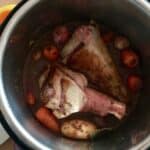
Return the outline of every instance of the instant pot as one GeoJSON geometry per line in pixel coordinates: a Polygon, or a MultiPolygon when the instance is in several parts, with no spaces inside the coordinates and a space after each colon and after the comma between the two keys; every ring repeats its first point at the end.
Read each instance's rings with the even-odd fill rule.
{"type": "Polygon", "coordinates": [[[44,150],[119,150],[134,149],[136,150],[149,148],[150,144],[150,6],[147,1],[137,0],[61,0],[28,0],[20,3],[18,6],[9,17],[5,23],[1,34],[0,45],[0,94],[1,116],[1,120],[4,126],[15,140],[20,143],[25,149],[44,150]],[[26,105],[23,87],[23,70],[26,59],[30,49],[30,45],[49,27],[66,22],[80,20],[91,20],[91,19],[104,24],[116,31],[127,36],[130,40],[132,44],[139,52],[142,60],[141,63],[142,73],[144,82],[144,86],[136,108],[127,121],[116,130],[100,136],[96,139],[91,141],[76,141],[54,135],[45,128],[39,124],[39,122],[35,119],[28,106],[26,105]]]}

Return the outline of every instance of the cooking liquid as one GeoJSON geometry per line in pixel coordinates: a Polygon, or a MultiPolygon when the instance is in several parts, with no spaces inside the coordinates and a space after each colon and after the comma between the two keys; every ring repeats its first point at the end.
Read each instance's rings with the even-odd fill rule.
{"type": "MultiPolygon", "coordinates": [[[[56,45],[54,42],[52,36],[52,31],[50,27],[47,31],[43,32],[42,36],[39,36],[39,37],[36,41],[32,41],[32,46],[24,67],[24,74],[23,78],[24,86],[24,91],[25,97],[30,91],[34,95],[36,100],[36,104],[32,107],[31,106],[31,111],[34,113],[40,106],[44,105],[40,98],[40,91],[39,84],[38,82],[42,72],[47,68],[47,66],[53,64],[42,56],[39,60],[34,60],[33,57],[38,51],[42,54],[43,49],[48,46],[51,45],[56,45]]],[[[120,125],[121,121],[118,120],[112,116],[111,115],[106,117],[100,117],[96,115],[89,113],[77,113],[65,118],[68,119],[77,118],[81,118],[87,120],[89,120],[95,123],[96,123],[99,128],[115,128],[120,125]]],[[[120,60],[120,50],[116,49],[113,45],[113,41],[108,44],[107,45],[109,52],[110,52],[113,59],[116,64],[121,75],[124,83],[126,86],[127,82],[127,78],[130,73],[135,73],[139,74],[140,72],[140,68],[136,67],[135,69],[129,69],[123,66],[123,65],[120,60]]],[[[137,102],[139,93],[133,94],[130,92],[130,102],[127,107],[128,107],[128,113],[132,111],[134,107],[137,102]]],[[[72,34],[76,27],[80,25],[80,23],[72,23],[73,22],[66,24],[66,25],[70,31],[72,34]]],[[[111,30],[102,25],[100,25],[101,29],[101,34],[105,34],[106,32],[111,31],[111,30]]],[[[88,85],[98,90],[100,90],[100,88],[96,85],[90,84],[88,85]]],[[[57,45],[58,50],[61,52],[63,45],[57,45]]],[[[61,119],[59,119],[60,123],[66,119],[61,119]]],[[[115,36],[119,36],[119,34],[115,32],[115,36]]],[[[61,62],[61,56],[57,61],[61,62]]]]}

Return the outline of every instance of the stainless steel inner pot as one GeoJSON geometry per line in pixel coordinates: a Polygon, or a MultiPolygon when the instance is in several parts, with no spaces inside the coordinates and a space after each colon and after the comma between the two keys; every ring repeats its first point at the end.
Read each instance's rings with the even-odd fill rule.
{"type": "Polygon", "coordinates": [[[87,149],[96,150],[121,150],[133,148],[138,149],[146,149],[150,144],[150,67],[150,7],[146,1],[136,0],[98,0],[57,0],[53,1],[47,0],[29,0],[13,15],[7,24],[2,34],[0,41],[0,97],[1,110],[4,117],[9,126],[21,141],[22,141],[29,147],[33,149],[46,150],[54,149],[55,150],[89,150],[87,149]],[[58,137],[47,130],[36,121],[25,103],[25,98],[23,94],[23,84],[22,77],[23,69],[26,58],[30,49],[30,45],[37,37],[42,35],[42,33],[47,26],[48,25],[53,26],[60,23],[77,20],[89,20],[92,19],[105,24],[115,30],[129,37],[132,43],[139,52],[142,60],[141,64],[144,82],[144,86],[136,110],[131,115],[129,119],[119,128],[115,131],[105,135],[100,136],[99,138],[93,141],[75,141],[61,137],[58,137]]]}

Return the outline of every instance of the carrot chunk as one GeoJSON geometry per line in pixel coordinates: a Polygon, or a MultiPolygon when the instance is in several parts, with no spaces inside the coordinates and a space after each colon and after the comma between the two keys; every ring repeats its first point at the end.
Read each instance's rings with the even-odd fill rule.
{"type": "Polygon", "coordinates": [[[52,113],[46,108],[44,107],[40,107],[42,108],[39,108],[35,115],[38,121],[46,127],[50,129],[55,132],[59,132],[60,130],[59,125],[56,119],[52,113]]]}

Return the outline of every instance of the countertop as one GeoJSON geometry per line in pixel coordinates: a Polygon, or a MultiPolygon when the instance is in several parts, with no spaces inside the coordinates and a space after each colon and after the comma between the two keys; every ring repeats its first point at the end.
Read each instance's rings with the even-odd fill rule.
{"type": "Polygon", "coordinates": [[[0,0],[0,6],[2,6],[8,4],[13,4],[19,2],[21,0],[0,0]]]}

